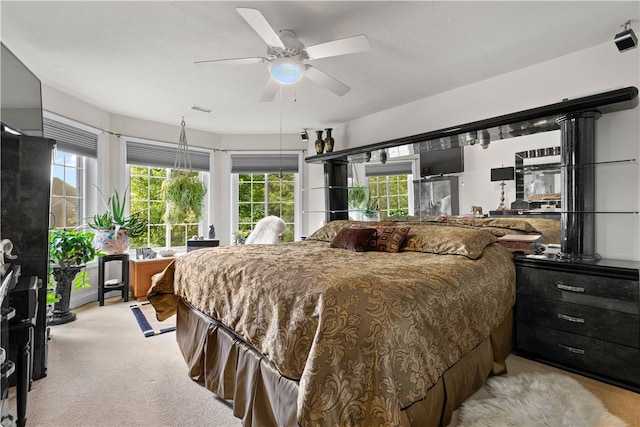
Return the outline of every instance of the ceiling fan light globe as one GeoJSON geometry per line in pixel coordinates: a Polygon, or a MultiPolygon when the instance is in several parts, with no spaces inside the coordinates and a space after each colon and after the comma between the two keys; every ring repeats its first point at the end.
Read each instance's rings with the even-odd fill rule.
{"type": "Polygon", "coordinates": [[[282,58],[270,62],[269,69],[271,76],[280,83],[285,84],[291,84],[300,80],[304,74],[305,68],[304,64],[300,60],[289,58],[282,58]]]}

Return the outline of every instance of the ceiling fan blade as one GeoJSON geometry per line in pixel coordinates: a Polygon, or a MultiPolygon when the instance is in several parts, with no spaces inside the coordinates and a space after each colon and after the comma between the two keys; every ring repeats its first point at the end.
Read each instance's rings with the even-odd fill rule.
{"type": "Polygon", "coordinates": [[[267,45],[276,47],[285,48],[284,44],[259,10],[250,8],[236,8],[236,10],[247,22],[266,43],[267,45]]]}
{"type": "Polygon", "coordinates": [[[349,92],[351,88],[333,77],[318,69],[309,65],[306,65],[306,70],[304,76],[318,85],[331,91],[337,95],[342,96],[349,92]]]}
{"type": "Polygon", "coordinates": [[[264,63],[269,61],[263,57],[247,57],[245,58],[234,58],[224,59],[210,60],[194,61],[194,64],[198,66],[219,65],[240,65],[251,64],[264,63]]]}
{"type": "Polygon", "coordinates": [[[369,40],[365,35],[354,36],[310,46],[305,49],[310,59],[316,59],[364,51],[369,50],[371,47],[369,40]]]}
{"type": "Polygon", "coordinates": [[[273,101],[280,86],[280,85],[271,75],[265,87],[262,95],[259,102],[269,102],[273,101]]]}

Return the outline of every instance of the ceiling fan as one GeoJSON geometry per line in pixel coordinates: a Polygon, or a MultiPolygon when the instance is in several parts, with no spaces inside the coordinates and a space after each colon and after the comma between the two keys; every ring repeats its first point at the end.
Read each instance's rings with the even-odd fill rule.
{"type": "Polygon", "coordinates": [[[267,57],[230,58],[226,59],[195,61],[195,65],[240,65],[245,64],[268,63],[270,77],[259,101],[269,102],[274,99],[280,84],[289,84],[294,83],[304,77],[342,97],[349,91],[350,87],[319,69],[303,62],[307,60],[312,60],[369,50],[371,46],[365,35],[359,35],[331,41],[307,47],[299,40],[294,32],[290,30],[281,30],[277,34],[259,10],[250,8],[236,8],[236,10],[267,44],[267,57]]]}

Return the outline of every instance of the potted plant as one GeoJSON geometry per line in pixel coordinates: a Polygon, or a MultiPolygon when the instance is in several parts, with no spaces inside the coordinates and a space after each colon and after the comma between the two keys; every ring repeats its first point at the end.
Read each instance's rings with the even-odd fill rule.
{"type": "Polygon", "coordinates": [[[238,230],[233,233],[233,244],[236,245],[240,245],[244,244],[249,234],[249,231],[239,230],[238,230]]]}
{"type": "Polygon", "coordinates": [[[162,183],[161,191],[163,198],[167,202],[167,208],[163,217],[165,223],[172,224],[191,222],[196,222],[203,217],[203,201],[207,190],[205,186],[199,179],[196,173],[188,173],[181,171],[174,171],[172,176],[162,183]]]}
{"type": "Polygon", "coordinates": [[[348,205],[349,209],[356,210],[360,210],[366,203],[368,195],[368,188],[363,185],[357,185],[348,188],[348,205]]]}
{"type": "Polygon", "coordinates": [[[107,212],[94,215],[93,219],[88,224],[92,229],[96,230],[94,243],[101,252],[107,255],[121,254],[126,252],[130,246],[131,239],[142,235],[146,232],[147,220],[135,214],[128,216],[125,215],[126,196],[126,189],[122,199],[116,189],[107,200],[102,192],[98,189],[107,212]]]}
{"type": "Polygon", "coordinates": [[[354,219],[360,219],[363,215],[362,211],[365,209],[367,202],[369,191],[368,187],[361,184],[356,184],[353,186],[348,188],[348,203],[349,215],[354,219]]]}
{"type": "Polygon", "coordinates": [[[379,208],[378,203],[379,197],[376,197],[375,200],[369,199],[363,211],[363,220],[368,221],[379,221],[379,208]]]}
{"type": "Polygon", "coordinates": [[[48,323],[54,325],[75,321],[76,315],[70,312],[69,307],[71,289],[72,283],[76,289],[90,286],[88,282],[88,275],[85,267],[87,262],[93,260],[95,256],[101,255],[93,245],[94,234],[89,232],[81,231],[51,230],[49,234],[49,260],[51,264],[51,274],[55,282],[55,291],[52,296],[46,299],[53,304],[52,316],[48,323]]]}

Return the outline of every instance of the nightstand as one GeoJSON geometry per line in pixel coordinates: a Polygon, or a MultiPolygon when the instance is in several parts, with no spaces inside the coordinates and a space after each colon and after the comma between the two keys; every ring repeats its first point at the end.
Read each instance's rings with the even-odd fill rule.
{"type": "Polygon", "coordinates": [[[133,295],[136,300],[141,301],[146,300],[146,296],[148,291],[151,286],[151,277],[155,274],[162,272],[176,257],[161,257],[163,258],[145,259],[129,259],[129,281],[131,284],[133,291],[133,295]]]}
{"type": "Polygon", "coordinates": [[[517,287],[514,348],[519,355],[557,366],[571,371],[638,392],[640,391],[640,301],[639,272],[640,262],[604,259],[594,263],[566,262],[557,260],[554,256],[538,256],[515,256],[517,287]]]}

